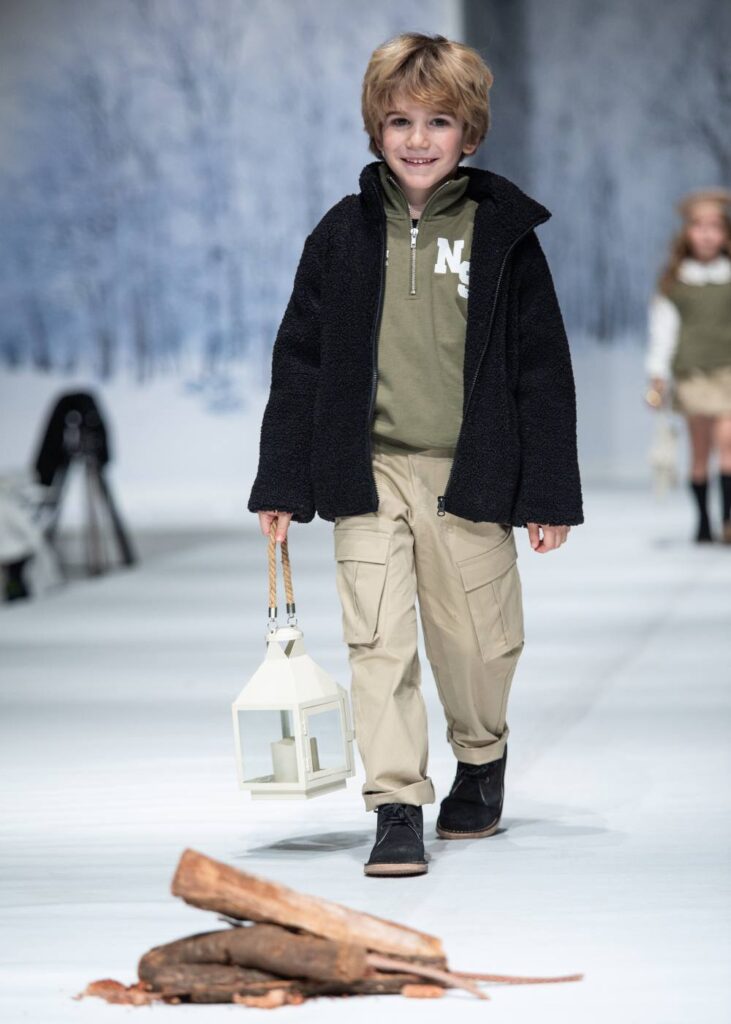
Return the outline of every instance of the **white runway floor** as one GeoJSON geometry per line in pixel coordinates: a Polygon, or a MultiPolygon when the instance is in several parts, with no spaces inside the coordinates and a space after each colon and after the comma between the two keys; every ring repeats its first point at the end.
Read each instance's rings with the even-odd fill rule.
{"type": "MultiPolygon", "coordinates": [[[[251,515],[238,535],[205,536],[178,551],[165,550],[133,570],[74,584],[35,602],[0,608],[2,809],[0,1020],[17,1021],[225,1020],[264,1012],[233,1006],[121,1007],[71,998],[91,980],[108,977],[132,983],[140,955],[151,946],[222,924],[213,915],[187,906],[168,893],[178,855],[188,846],[255,873],[440,935],[453,968],[531,975],[586,973],[581,983],[487,988],[490,1003],[454,990],[439,1002],[380,997],[320,1001],[276,1011],[276,1020],[356,1020],[437,1020],[454,1011],[464,1020],[540,1024],[721,1024],[731,1019],[730,867],[731,547],[692,545],[689,501],[682,491],[661,505],[646,492],[586,490],[586,523],[561,550],[541,557],[530,551],[525,531],[516,530],[525,601],[526,647],[514,680],[508,715],[511,732],[502,832],[488,839],[449,844],[433,836],[437,804],[424,808],[431,868],[426,876],[402,880],[366,878],[361,871],[372,841],[376,817],[363,811],[360,772],[341,792],[304,803],[253,802],[236,788],[229,704],[263,656],[267,598],[266,543],[251,515]]],[[[299,619],[311,654],[347,686],[347,649],[341,642],[330,525],[320,521],[291,527],[290,550],[299,619]]],[[[454,766],[433,681],[422,649],[423,680],[430,713],[430,771],[440,799],[450,784],[454,766]]]]}

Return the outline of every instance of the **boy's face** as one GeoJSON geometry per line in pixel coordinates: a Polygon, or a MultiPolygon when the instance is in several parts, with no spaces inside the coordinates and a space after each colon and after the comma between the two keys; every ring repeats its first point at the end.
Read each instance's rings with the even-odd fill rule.
{"type": "Polygon", "coordinates": [[[396,98],[384,118],[380,145],[386,162],[405,188],[415,194],[429,192],[452,174],[463,155],[471,155],[477,147],[463,144],[464,126],[453,114],[423,106],[400,94],[396,98]]]}

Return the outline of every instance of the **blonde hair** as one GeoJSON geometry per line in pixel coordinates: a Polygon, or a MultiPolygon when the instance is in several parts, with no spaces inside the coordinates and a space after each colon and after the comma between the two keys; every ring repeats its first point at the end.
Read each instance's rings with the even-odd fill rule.
{"type": "Polygon", "coordinates": [[[697,203],[712,202],[718,204],[726,229],[726,238],[720,250],[731,258],[731,191],[721,188],[706,188],[686,194],[674,205],[682,220],[682,226],[671,239],[668,258],[658,277],[656,289],[667,295],[677,278],[677,272],[683,259],[693,255],[687,236],[687,227],[697,203]]]}
{"type": "Polygon", "coordinates": [[[442,36],[406,32],[386,41],[373,51],[364,76],[361,103],[364,129],[369,136],[369,149],[376,157],[381,155],[377,140],[381,133],[383,119],[397,94],[401,92],[414,101],[451,114],[464,123],[464,146],[479,146],[489,130],[490,120],[489,92],[494,75],[475,49],[442,36]]]}

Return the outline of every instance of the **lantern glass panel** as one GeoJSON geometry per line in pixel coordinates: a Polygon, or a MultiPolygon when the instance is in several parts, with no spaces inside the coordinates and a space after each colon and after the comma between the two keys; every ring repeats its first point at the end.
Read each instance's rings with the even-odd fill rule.
{"type": "Polygon", "coordinates": [[[307,709],[307,736],[305,742],[309,744],[313,772],[330,770],[345,771],[346,763],[340,706],[331,706],[323,709],[307,709]]]}
{"type": "Polygon", "coordinates": [[[292,710],[248,709],[239,709],[238,717],[243,777],[244,782],[300,782],[293,725],[292,710]]]}

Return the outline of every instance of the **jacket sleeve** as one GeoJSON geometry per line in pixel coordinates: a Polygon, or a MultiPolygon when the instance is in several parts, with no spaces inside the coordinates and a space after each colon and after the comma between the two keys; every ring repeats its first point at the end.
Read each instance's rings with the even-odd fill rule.
{"type": "Polygon", "coordinates": [[[249,511],[276,510],[291,512],[293,521],[310,522],[315,514],[310,463],[314,411],[320,368],[320,297],[321,249],[320,232],[316,229],[306,238],[296,272],[292,291],[273,346],[270,391],[261,423],[258,467],[247,505],[249,511]]]}
{"type": "Polygon", "coordinates": [[[521,450],[521,467],[514,511],[514,521],[526,526],[530,522],[548,525],[575,525],[584,522],[577,444],[577,417],[575,387],[569,345],[550,269],[536,233],[532,230],[521,247],[517,284],[518,310],[518,378],[516,398],[521,450]]]}

